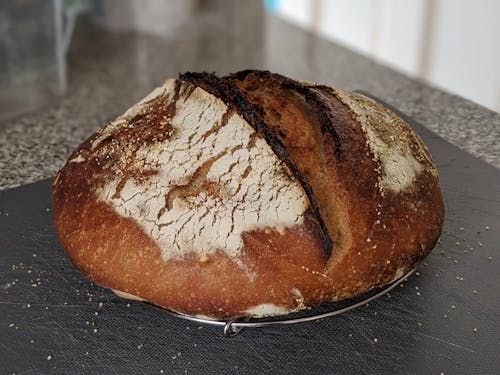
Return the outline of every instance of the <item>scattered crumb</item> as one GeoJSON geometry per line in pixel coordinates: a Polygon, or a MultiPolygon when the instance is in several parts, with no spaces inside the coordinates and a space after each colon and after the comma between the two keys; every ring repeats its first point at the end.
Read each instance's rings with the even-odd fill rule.
{"type": "Polygon", "coordinates": [[[446,314],[444,314],[443,317],[446,318],[449,316],[446,314]]]}
{"type": "Polygon", "coordinates": [[[474,290],[473,293],[476,294],[479,292],[476,290],[474,290]]]}
{"type": "Polygon", "coordinates": [[[9,325],[9,329],[10,328],[14,326],[14,323],[10,323],[9,325]]]}
{"type": "Polygon", "coordinates": [[[478,241],[478,245],[481,247],[483,247],[483,246],[482,242],[478,241]]]}
{"type": "Polygon", "coordinates": [[[484,228],[485,230],[489,230],[491,228],[489,226],[485,226],[484,228]]]}
{"type": "Polygon", "coordinates": [[[137,344],[137,349],[139,350],[143,348],[143,344],[139,344],[138,346],[137,344]]]}
{"type": "Polygon", "coordinates": [[[452,310],[453,309],[456,309],[456,306],[455,305],[451,305],[452,310]]]}
{"type": "Polygon", "coordinates": [[[102,308],[103,307],[103,303],[101,301],[98,305],[99,308],[102,308]]]}
{"type": "Polygon", "coordinates": [[[473,328],[473,332],[477,332],[477,328],[473,328]]]}
{"type": "Polygon", "coordinates": [[[458,242],[457,240],[456,245],[459,246],[460,244],[459,240],[458,242]]]}
{"type": "Polygon", "coordinates": [[[460,227],[460,231],[464,231],[464,228],[462,227],[460,227]]]}
{"type": "Polygon", "coordinates": [[[377,340],[379,339],[375,338],[372,340],[376,343],[379,341],[377,340]]]}
{"type": "Polygon", "coordinates": [[[414,274],[416,274],[416,276],[420,276],[420,273],[418,271],[414,274]]]}
{"type": "Polygon", "coordinates": [[[49,354],[47,357],[47,360],[51,360],[52,358],[51,354],[50,356],[49,354]]]}
{"type": "Polygon", "coordinates": [[[35,343],[35,340],[31,339],[30,338],[30,343],[33,344],[35,343]]]}
{"type": "Polygon", "coordinates": [[[95,327],[93,330],[94,333],[97,333],[98,331],[97,327],[96,329],[95,327]]]}
{"type": "Polygon", "coordinates": [[[416,292],[417,296],[421,296],[421,293],[420,292],[416,292]]]}
{"type": "Polygon", "coordinates": [[[130,308],[131,304],[130,306],[130,303],[127,303],[126,306],[128,308],[130,308]]]}
{"type": "Polygon", "coordinates": [[[492,261],[493,258],[490,256],[488,258],[489,261],[492,261]]]}
{"type": "Polygon", "coordinates": [[[419,326],[422,326],[422,323],[421,322],[417,322],[418,327],[419,326]]]}

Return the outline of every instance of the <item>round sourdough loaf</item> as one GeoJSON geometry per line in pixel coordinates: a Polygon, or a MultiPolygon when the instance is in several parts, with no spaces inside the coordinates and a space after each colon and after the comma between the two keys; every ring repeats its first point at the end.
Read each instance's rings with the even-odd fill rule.
{"type": "Polygon", "coordinates": [[[325,86],[295,81],[279,75],[261,71],[245,71],[223,78],[204,73],[186,73],[178,79],[170,79],[78,147],[56,177],[53,188],[55,222],[62,245],[76,267],[94,281],[128,298],[137,298],[182,313],[219,318],[244,315],[257,317],[284,314],[328,301],[351,297],[400,277],[428,255],[440,235],[444,212],[437,171],[424,144],[403,120],[387,109],[365,96],[325,86]]]}

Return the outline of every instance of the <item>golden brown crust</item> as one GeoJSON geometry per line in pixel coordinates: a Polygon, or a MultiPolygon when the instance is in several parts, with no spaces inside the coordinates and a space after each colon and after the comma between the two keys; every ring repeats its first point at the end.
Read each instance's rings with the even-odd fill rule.
{"type": "Polygon", "coordinates": [[[257,231],[244,233],[245,253],[241,260],[248,268],[244,271],[222,252],[210,257],[197,258],[193,253],[180,260],[163,261],[158,247],[134,221],[120,216],[106,204],[96,202],[93,196],[81,188],[86,184],[84,175],[68,169],[60,173],[54,187],[54,207],[56,224],[61,242],[75,266],[95,282],[110,288],[130,293],[160,306],[190,314],[199,314],[217,317],[238,315],[250,307],[269,302],[292,309],[317,302],[330,280],[315,272],[324,269],[326,261],[319,250],[318,233],[305,227],[286,230],[281,234],[276,231],[257,231]],[[300,300],[289,285],[301,290],[304,300],[300,300]]]}
{"type": "Polygon", "coordinates": [[[187,73],[180,76],[181,80],[186,80],[206,90],[212,94],[222,99],[226,104],[237,112],[263,137],[279,158],[285,162],[295,176],[300,182],[308,196],[310,203],[310,218],[317,221],[320,228],[321,240],[321,250],[326,258],[331,255],[331,239],[324,223],[323,218],[319,213],[318,204],[310,186],[296,165],[296,162],[290,154],[289,150],[283,143],[278,134],[270,128],[268,123],[263,120],[261,108],[252,104],[245,95],[231,80],[218,78],[214,74],[200,73],[187,73]]]}
{"type": "MultiPolygon", "coordinates": [[[[337,91],[323,86],[302,84],[267,72],[245,72],[227,79],[236,84],[253,112],[278,140],[306,183],[312,187],[311,196],[318,201],[320,219],[314,211],[307,214],[302,224],[289,227],[249,230],[242,234],[244,249],[237,262],[222,250],[208,255],[188,254],[181,258],[165,259],[159,246],[134,219],[122,216],[111,206],[96,197],[96,188],[115,176],[128,171],[137,179],[147,179],[150,172],[120,158],[123,148],[166,141],[173,134],[168,122],[162,123],[175,110],[175,106],[155,101],[150,113],[138,115],[135,127],[115,129],[106,137],[99,133],[88,139],[71,155],[70,160],[81,158],[78,162],[68,162],[55,179],[53,195],[55,222],[62,245],[77,268],[101,285],[135,295],[160,306],[185,313],[219,317],[250,315],[281,314],[323,302],[353,296],[390,281],[396,276],[410,269],[430,252],[440,234],[444,210],[437,174],[431,160],[420,139],[407,127],[402,128],[413,152],[423,167],[410,186],[398,192],[380,189],[380,163],[367,140],[367,136],[353,110],[342,101],[337,91]],[[334,242],[329,259],[324,256],[324,228],[317,223],[323,220],[334,242]],[[307,142],[296,134],[298,130],[307,135],[307,142]],[[279,133],[289,126],[287,138],[279,133]],[[288,121],[277,121],[284,116],[288,121]]],[[[232,104],[225,101],[235,111],[242,111],[232,104]]],[[[198,189],[210,189],[207,184],[198,189]]]]}
{"type": "MultiPolygon", "coordinates": [[[[336,184],[341,185],[346,194],[343,199],[351,240],[350,246],[343,249],[340,257],[332,260],[328,267],[328,275],[338,281],[338,297],[348,297],[369,289],[374,285],[384,284],[409,271],[431,251],[440,235],[444,214],[444,208],[436,170],[427,151],[420,147],[420,140],[406,124],[402,131],[409,134],[410,146],[414,153],[423,153],[427,156],[421,162],[424,168],[409,187],[399,192],[385,191],[376,188],[375,179],[368,181],[359,176],[359,172],[366,176],[367,170],[372,171],[381,168],[381,161],[373,157],[373,152],[363,153],[355,148],[361,144],[356,137],[344,139],[346,157],[331,164],[336,171],[336,184]],[[360,162],[365,166],[361,169],[354,164],[360,162]]],[[[323,93],[332,109],[331,114],[345,116],[336,122],[343,125],[354,121],[351,111],[337,100],[329,88],[321,87],[315,89],[323,93]]],[[[394,128],[395,137],[399,136],[394,128]]]]}
{"type": "MultiPolygon", "coordinates": [[[[280,134],[282,140],[311,186],[319,203],[321,213],[334,240],[332,256],[323,272],[334,281],[335,288],[330,291],[329,298],[333,299],[350,297],[370,289],[374,286],[384,284],[407,272],[429,253],[440,235],[444,211],[437,173],[428,153],[418,136],[406,124],[400,128],[394,126],[392,130],[394,138],[408,139],[414,156],[419,157],[422,171],[412,185],[400,192],[384,191],[379,186],[379,172],[383,167],[369,146],[369,140],[352,110],[338,98],[335,90],[328,87],[301,83],[267,72],[245,71],[229,77],[243,90],[254,104],[263,108],[264,116],[276,134],[280,134]]],[[[370,102],[373,111],[383,111],[394,117],[389,110],[370,102]]]]}

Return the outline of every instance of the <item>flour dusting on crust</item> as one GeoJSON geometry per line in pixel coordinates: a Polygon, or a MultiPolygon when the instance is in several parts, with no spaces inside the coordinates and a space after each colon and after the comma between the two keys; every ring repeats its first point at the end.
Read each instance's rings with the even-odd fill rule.
{"type": "Polygon", "coordinates": [[[144,144],[125,156],[130,159],[125,163],[127,170],[133,170],[135,174],[117,173],[117,177],[103,185],[97,192],[98,198],[112,206],[118,214],[133,220],[156,242],[161,251],[163,259],[181,258],[187,254],[194,253],[201,256],[214,254],[218,249],[231,257],[239,257],[243,249],[242,232],[277,227],[289,227],[302,224],[309,201],[305,192],[283,161],[278,158],[264,139],[259,136],[251,126],[216,97],[188,83],[176,80],[168,80],[164,85],[104,129],[92,143],[92,150],[111,133],[126,127],[128,119],[147,110],[149,104],[162,100],[174,108],[171,118],[166,118],[171,136],[153,144],[144,144]]]}
{"type": "Polygon", "coordinates": [[[280,306],[270,303],[263,303],[252,307],[244,311],[247,315],[255,317],[262,317],[271,316],[286,315],[296,310],[291,310],[285,307],[280,306]]]}
{"type": "Polygon", "coordinates": [[[416,155],[410,146],[413,136],[403,120],[373,100],[359,94],[347,92],[339,89],[333,89],[337,96],[353,113],[360,124],[366,136],[368,146],[380,164],[380,171],[379,188],[381,192],[390,191],[397,193],[411,187],[420,173],[424,170],[424,161],[429,160],[423,152],[417,150],[416,155]]]}

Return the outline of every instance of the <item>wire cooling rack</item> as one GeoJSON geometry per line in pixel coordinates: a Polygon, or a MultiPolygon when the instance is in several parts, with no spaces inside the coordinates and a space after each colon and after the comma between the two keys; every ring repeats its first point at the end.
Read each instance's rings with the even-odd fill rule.
{"type": "Polygon", "coordinates": [[[222,327],[224,335],[229,337],[237,335],[245,328],[262,328],[274,326],[303,323],[331,317],[342,314],[367,304],[372,301],[386,294],[397,286],[403,280],[410,276],[416,269],[412,269],[410,272],[388,284],[382,287],[376,288],[360,296],[351,299],[327,303],[316,308],[308,309],[299,312],[281,316],[262,318],[234,317],[224,320],[214,320],[185,314],[156,307],[171,316],[184,319],[193,322],[222,327]]]}

